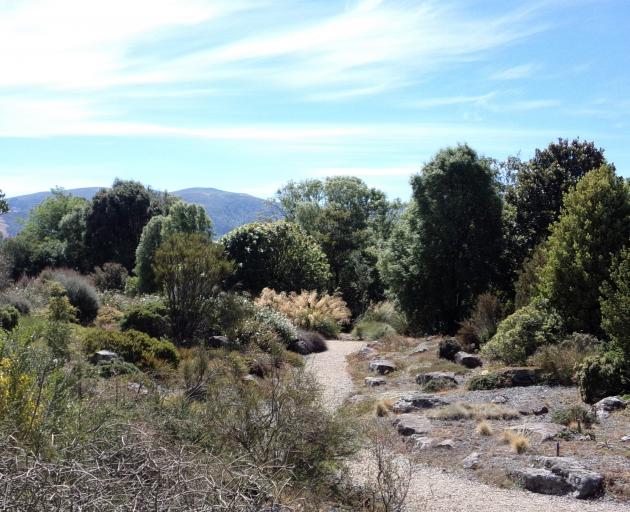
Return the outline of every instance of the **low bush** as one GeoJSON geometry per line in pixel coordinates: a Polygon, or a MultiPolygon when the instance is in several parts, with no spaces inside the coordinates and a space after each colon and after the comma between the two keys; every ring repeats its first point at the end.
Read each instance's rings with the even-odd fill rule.
{"type": "Polygon", "coordinates": [[[95,267],[92,277],[94,284],[98,290],[102,291],[115,290],[124,290],[128,276],[128,272],[124,266],[115,262],[109,262],[100,267],[95,267]]]}
{"type": "Polygon", "coordinates": [[[455,359],[455,354],[461,350],[461,346],[455,338],[445,338],[439,342],[438,354],[440,358],[446,359],[452,361],[455,359]]]}
{"type": "Polygon", "coordinates": [[[83,349],[89,353],[104,349],[114,351],[127,362],[132,363],[142,368],[151,369],[155,367],[154,359],[175,365],[179,362],[180,356],[175,346],[170,341],[155,339],[142,332],[132,330],[121,332],[109,331],[97,328],[87,329],[83,338],[83,349]]]}
{"type": "Polygon", "coordinates": [[[380,340],[397,334],[397,331],[392,326],[387,323],[371,320],[363,320],[358,321],[353,328],[352,335],[358,339],[372,341],[380,340]]]}
{"type": "Polygon", "coordinates": [[[14,291],[8,290],[0,293],[0,305],[9,305],[14,307],[18,310],[21,315],[26,315],[30,314],[32,307],[31,302],[26,298],[19,294],[14,291]]]}
{"type": "Polygon", "coordinates": [[[283,292],[279,293],[266,287],[255,301],[258,306],[272,308],[284,314],[299,328],[319,332],[326,337],[337,337],[342,326],[348,323],[351,315],[350,311],[341,297],[337,295],[319,294],[315,291],[303,291],[299,294],[294,292],[288,293],[283,292]]]}
{"type": "Polygon", "coordinates": [[[467,386],[468,390],[489,390],[501,388],[506,386],[507,384],[503,377],[493,372],[490,372],[486,374],[474,375],[468,382],[467,386]]]}
{"type": "Polygon", "coordinates": [[[99,364],[97,369],[100,376],[104,378],[108,378],[125,375],[134,375],[140,373],[138,367],[131,363],[123,361],[114,361],[106,363],[99,364]]]}
{"type": "Polygon", "coordinates": [[[0,328],[9,331],[15,328],[19,321],[20,313],[14,306],[10,305],[4,305],[0,307],[0,328]]]}
{"type": "Polygon", "coordinates": [[[576,378],[582,399],[585,403],[594,403],[608,396],[623,394],[630,392],[630,363],[623,353],[619,351],[608,351],[597,355],[586,357],[578,368],[576,378]]]}
{"type": "Polygon", "coordinates": [[[117,330],[124,317],[124,313],[115,307],[110,305],[104,305],[99,310],[99,312],[94,322],[94,326],[109,330],[117,330]]]}
{"type": "Polygon", "coordinates": [[[122,331],[134,330],[142,332],[154,338],[160,338],[168,335],[169,325],[166,306],[161,302],[154,301],[142,304],[131,307],[125,314],[120,324],[122,331]]]}
{"type": "Polygon", "coordinates": [[[41,277],[45,280],[51,280],[60,283],[66,291],[67,296],[70,302],[78,311],[78,317],[80,322],[84,324],[90,323],[96,318],[100,304],[97,292],[84,276],[72,270],[66,269],[59,269],[57,270],[47,270],[43,271],[41,277]]]}
{"type": "Polygon", "coordinates": [[[426,383],[423,387],[423,391],[429,393],[433,393],[450,389],[457,387],[456,383],[450,380],[446,379],[433,379],[426,383]]]}
{"type": "Polygon", "coordinates": [[[497,296],[491,293],[484,293],[478,297],[470,318],[460,324],[460,328],[458,332],[458,336],[464,347],[468,351],[476,350],[481,345],[490,339],[495,335],[497,328],[503,317],[504,309],[497,296]]]}
{"type": "Polygon", "coordinates": [[[533,355],[539,347],[559,343],[562,331],[562,322],[557,313],[547,310],[540,302],[519,309],[500,323],[495,334],[482,348],[483,353],[489,358],[502,361],[507,364],[524,364],[529,356],[533,355]]]}
{"type": "Polygon", "coordinates": [[[567,426],[575,430],[580,430],[582,426],[589,429],[596,420],[595,416],[591,411],[580,405],[575,405],[570,407],[558,410],[552,414],[552,422],[567,426]]]}
{"type": "Polygon", "coordinates": [[[362,314],[359,320],[362,321],[368,321],[386,324],[390,326],[399,334],[403,334],[407,331],[408,327],[407,321],[405,315],[398,310],[393,302],[389,301],[385,301],[370,305],[366,312],[362,314]]]}
{"type": "Polygon", "coordinates": [[[287,316],[280,312],[270,308],[264,307],[256,307],[254,315],[256,319],[266,326],[272,329],[284,345],[288,346],[295,342],[298,338],[298,332],[287,316]]]}
{"type": "Polygon", "coordinates": [[[307,355],[313,353],[319,353],[327,350],[327,345],[325,340],[322,335],[316,332],[307,331],[300,329],[297,332],[297,340],[289,345],[288,349],[302,355],[307,355]]]}

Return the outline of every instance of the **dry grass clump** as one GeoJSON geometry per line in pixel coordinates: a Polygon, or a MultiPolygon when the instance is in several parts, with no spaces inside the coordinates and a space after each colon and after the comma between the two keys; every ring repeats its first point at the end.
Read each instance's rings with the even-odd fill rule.
{"type": "Polygon", "coordinates": [[[297,326],[303,329],[319,332],[326,336],[336,336],[341,326],[348,323],[351,317],[351,313],[343,299],[338,295],[320,294],[316,291],[303,291],[299,293],[293,292],[288,293],[284,292],[279,293],[266,287],[255,301],[258,306],[272,308],[284,314],[297,326]]]}
{"type": "Polygon", "coordinates": [[[385,400],[380,400],[376,403],[375,412],[376,416],[381,417],[385,417],[389,415],[390,411],[392,411],[394,401],[389,399],[383,399],[385,400]]]}
{"type": "Polygon", "coordinates": [[[434,419],[449,420],[454,420],[473,419],[481,421],[486,419],[495,420],[506,420],[515,419],[519,417],[518,411],[500,405],[487,403],[473,404],[461,402],[447,405],[434,410],[429,413],[429,417],[434,419]]]}
{"type": "Polygon", "coordinates": [[[485,421],[480,421],[477,425],[475,431],[476,429],[477,434],[481,435],[482,436],[490,436],[494,433],[489,423],[485,421]]]}
{"type": "Polygon", "coordinates": [[[512,450],[513,451],[518,454],[521,454],[527,451],[530,447],[530,443],[528,437],[520,433],[509,430],[503,432],[502,438],[505,443],[509,444],[512,450]]]}

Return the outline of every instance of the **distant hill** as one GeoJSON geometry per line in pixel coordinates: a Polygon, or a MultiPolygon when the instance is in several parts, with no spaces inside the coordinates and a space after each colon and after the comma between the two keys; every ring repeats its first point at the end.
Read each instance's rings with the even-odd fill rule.
{"type": "MultiPolygon", "coordinates": [[[[220,236],[241,225],[258,220],[280,217],[277,210],[265,200],[246,194],[229,192],[211,188],[189,188],[171,193],[187,202],[202,205],[212,220],[215,235],[220,236]]],[[[10,208],[10,212],[0,217],[0,232],[5,236],[15,236],[22,229],[22,220],[26,218],[31,209],[38,205],[52,194],[49,191],[7,198],[10,208]]],[[[90,200],[101,187],[90,187],[86,188],[70,189],[67,192],[90,200]]]]}

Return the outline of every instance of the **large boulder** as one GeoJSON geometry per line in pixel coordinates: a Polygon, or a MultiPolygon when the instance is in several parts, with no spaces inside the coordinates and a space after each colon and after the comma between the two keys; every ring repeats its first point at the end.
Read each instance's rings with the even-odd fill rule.
{"type": "Polygon", "coordinates": [[[380,353],[375,349],[367,346],[362,348],[357,352],[357,355],[363,359],[367,359],[365,360],[371,359],[377,357],[380,353]]]}
{"type": "Polygon", "coordinates": [[[97,350],[90,358],[90,362],[93,364],[103,364],[110,363],[116,361],[122,361],[122,358],[116,353],[112,351],[106,350],[97,350]]]}
{"type": "Polygon", "coordinates": [[[533,400],[528,402],[520,404],[516,408],[520,414],[525,416],[529,415],[533,415],[537,416],[545,414],[549,412],[547,406],[544,402],[533,400]]]}
{"type": "Polygon", "coordinates": [[[415,394],[411,395],[407,395],[400,398],[393,406],[393,411],[397,413],[407,413],[416,410],[428,409],[447,405],[451,402],[449,400],[438,396],[427,394],[415,394]]]}
{"type": "Polygon", "coordinates": [[[386,379],[382,377],[366,377],[364,380],[365,385],[369,387],[374,387],[381,386],[386,384],[386,379]]]}
{"type": "Polygon", "coordinates": [[[516,367],[514,368],[508,368],[498,371],[499,378],[505,383],[505,387],[520,387],[531,386],[539,384],[542,382],[542,371],[540,368],[530,367],[516,367]]]}
{"type": "Polygon", "coordinates": [[[561,478],[572,488],[574,498],[583,499],[593,498],[602,495],[604,491],[604,477],[600,474],[587,469],[575,459],[568,457],[546,457],[543,456],[535,458],[535,465],[550,471],[555,475],[561,478]]]}
{"type": "Polygon", "coordinates": [[[454,361],[459,364],[471,369],[479,367],[483,365],[482,359],[478,356],[462,351],[460,351],[455,354],[454,361]]]}
{"type": "Polygon", "coordinates": [[[604,419],[609,416],[611,412],[622,409],[626,408],[626,402],[618,396],[610,396],[603,399],[593,405],[593,409],[595,410],[598,419],[604,419]]]}
{"type": "Polygon", "coordinates": [[[522,484],[524,488],[532,492],[549,495],[566,495],[574,489],[561,477],[546,469],[534,468],[512,470],[509,476],[514,480],[522,484]]]}
{"type": "Polygon", "coordinates": [[[213,349],[217,349],[227,347],[229,344],[229,339],[225,336],[216,335],[218,336],[211,336],[206,339],[206,347],[213,349]]]}
{"type": "Polygon", "coordinates": [[[425,385],[432,381],[439,380],[444,382],[456,384],[457,383],[455,375],[453,372],[428,372],[416,376],[416,383],[421,385],[425,385]]]}
{"type": "Polygon", "coordinates": [[[478,469],[480,465],[480,454],[477,452],[473,452],[462,461],[462,466],[466,469],[478,469]]]}
{"type": "Polygon", "coordinates": [[[386,359],[377,359],[370,362],[368,366],[369,370],[375,372],[379,373],[380,375],[384,375],[392,372],[397,370],[397,365],[393,361],[386,359]]]}
{"type": "Polygon", "coordinates": [[[399,434],[403,436],[420,435],[427,435],[432,429],[431,422],[425,417],[413,414],[401,414],[394,419],[392,423],[396,428],[399,434]]]}

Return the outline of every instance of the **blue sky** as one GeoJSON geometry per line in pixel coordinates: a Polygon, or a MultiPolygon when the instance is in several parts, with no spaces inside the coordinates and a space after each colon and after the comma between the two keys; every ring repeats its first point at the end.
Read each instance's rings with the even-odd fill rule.
{"type": "Polygon", "coordinates": [[[409,177],[441,147],[466,142],[483,154],[499,158],[518,153],[525,158],[558,137],[595,140],[622,175],[630,176],[630,3],[626,0],[546,0],[534,1],[454,0],[344,1],[322,0],[1,0],[0,11],[0,187],[10,196],[43,190],[56,185],[69,188],[110,184],[115,177],[133,178],[160,189],[176,190],[196,185],[269,196],[287,180],[350,173],[396,197],[409,197],[409,177]]]}

